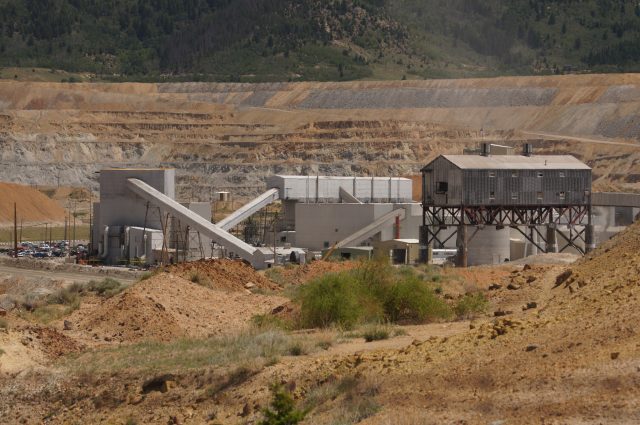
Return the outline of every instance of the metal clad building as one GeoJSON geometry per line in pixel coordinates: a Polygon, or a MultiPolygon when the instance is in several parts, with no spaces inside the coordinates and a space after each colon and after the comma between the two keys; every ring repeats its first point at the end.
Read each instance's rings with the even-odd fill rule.
{"type": "Polygon", "coordinates": [[[548,206],[575,205],[588,205],[590,201],[591,181],[591,168],[571,155],[537,156],[515,155],[486,156],[478,155],[441,155],[422,169],[423,177],[423,200],[426,205],[449,206],[479,206],[488,205],[527,206],[544,205],[548,206]]]}
{"type": "Polygon", "coordinates": [[[294,201],[311,203],[318,202],[340,202],[340,188],[363,202],[371,203],[384,202],[412,202],[412,181],[406,178],[386,177],[345,177],[323,176],[286,176],[278,175],[267,178],[267,187],[272,188],[278,188],[280,192],[280,199],[287,201],[294,201]]]}

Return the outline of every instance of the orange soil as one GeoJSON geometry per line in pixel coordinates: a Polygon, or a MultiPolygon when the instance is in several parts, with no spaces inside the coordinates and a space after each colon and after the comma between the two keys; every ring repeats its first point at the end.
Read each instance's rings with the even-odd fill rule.
{"type": "Polygon", "coordinates": [[[38,222],[63,223],[65,215],[64,209],[53,200],[49,198],[39,191],[31,187],[10,183],[6,183],[0,182],[0,221],[0,225],[7,225],[13,223],[14,219],[14,202],[17,206],[18,222],[38,222]]]}

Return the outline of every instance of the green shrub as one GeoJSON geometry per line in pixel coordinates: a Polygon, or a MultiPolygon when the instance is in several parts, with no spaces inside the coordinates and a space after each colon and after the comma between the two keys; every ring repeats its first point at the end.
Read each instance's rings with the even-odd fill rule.
{"type": "Polygon", "coordinates": [[[363,296],[359,283],[352,274],[345,273],[327,274],[301,288],[299,295],[301,307],[301,325],[308,328],[319,327],[328,327],[334,324],[346,328],[351,328],[358,323],[363,313],[363,300],[359,297],[363,296]]]}
{"type": "Polygon", "coordinates": [[[90,281],[87,285],[87,289],[92,292],[94,292],[98,295],[107,298],[109,298],[123,291],[126,288],[120,282],[112,278],[106,278],[103,280],[98,282],[96,281],[90,281]]]}
{"type": "Polygon", "coordinates": [[[483,294],[479,292],[478,293],[468,294],[459,299],[454,307],[454,311],[457,318],[462,319],[468,319],[473,317],[478,314],[484,313],[487,310],[489,302],[483,294]]]}
{"type": "Polygon", "coordinates": [[[392,322],[405,321],[423,321],[438,318],[445,318],[450,315],[450,311],[446,303],[436,295],[434,291],[422,281],[419,277],[414,274],[406,277],[385,288],[386,292],[383,299],[385,311],[388,319],[392,322]]]}
{"type": "Polygon", "coordinates": [[[263,425],[294,425],[303,420],[306,414],[304,411],[296,409],[294,401],[290,393],[285,390],[281,385],[275,385],[272,387],[273,397],[270,406],[263,411],[264,419],[258,424],[263,425]]]}
{"type": "Polygon", "coordinates": [[[371,342],[381,340],[385,340],[389,338],[390,334],[388,327],[378,325],[374,325],[366,328],[363,332],[363,336],[366,342],[371,342]]]}
{"type": "Polygon", "coordinates": [[[409,321],[418,322],[449,317],[451,312],[448,306],[420,276],[410,266],[396,269],[383,260],[365,261],[355,270],[325,275],[300,288],[295,298],[301,308],[301,327],[327,327],[333,325],[349,329],[360,323],[373,322],[388,322],[409,321]]]}

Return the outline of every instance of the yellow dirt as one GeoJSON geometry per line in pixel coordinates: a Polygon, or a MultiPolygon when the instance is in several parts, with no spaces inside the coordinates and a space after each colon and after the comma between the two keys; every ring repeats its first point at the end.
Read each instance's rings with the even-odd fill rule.
{"type": "Polygon", "coordinates": [[[22,222],[26,223],[41,222],[46,222],[59,224],[64,222],[65,213],[63,208],[57,203],[36,189],[32,187],[9,183],[0,183],[0,226],[5,226],[13,223],[14,219],[14,203],[17,203],[18,225],[22,222]]]}

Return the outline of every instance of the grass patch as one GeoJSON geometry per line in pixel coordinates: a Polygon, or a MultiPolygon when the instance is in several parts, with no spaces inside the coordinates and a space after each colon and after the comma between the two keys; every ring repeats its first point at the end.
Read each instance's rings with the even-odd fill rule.
{"type": "Polygon", "coordinates": [[[288,349],[288,353],[292,356],[300,356],[308,353],[307,352],[306,349],[300,341],[295,341],[290,345],[288,349]]]}
{"type": "Polygon", "coordinates": [[[160,268],[156,268],[156,269],[149,271],[143,273],[139,279],[139,281],[144,281],[149,279],[161,273],[162,269],[160,268]]]}
{"type": "Polygon", "coordinates": [[[81,294],[85,286],[75,283],[67,287],[62,288],[44,297],[31,294],[25,297],[15,301],[21,311],[18,313],[21,318],[27,320],[45,324],[63,318],[79,308],[81,304],[81,294]]]}
{"type": "Polygon", "coordinates": [[[210,279],[204,274],[198,271],[192,271],[189,277],[189,279],[192,283],[209,288],[211,288],[213,285],[210,279]]]}
{"type": "Polygon", "coordinates": [[[257,371],[248,367],[243,365],[236,368],[225,375],[222,379],[211,386],[207,390],[207,396],[212,397],[219,393],[228,389],[239,385],[245,382],[257,373],[257,371]]]}
{"type": "Polygon", "coordinates": [[[62,305],[70,307],[74,310],[78,308],[80,304],[80,294],[83,289],[83,285],[75,283],[67,287],[62,288],[47,296],[46,299],[46,304],[55,304],[62,305]]]}
{"type": "Polygon", "coordinates": [[[489,305],[489,303],[484,294],[479,292],[475,293],[470,293],[465,295],[457,301],[453,309],[455,314],[458,319],[469,319],[473,318],[479,314],[485,313],[489,305]]]}
{"type": "MultiPolygon", "coordinates": [[[[283,272],[284,268],[282,267],[273,267],[265,270],[265,277],[266,277],[273,282],[283,288],[291,285],[291,283],[282,272],[283,272]]],[[[296,267],[295,265],[290,267],[296,267]]]]}
{"type": "Polygon", "coordinates": [[[370,322],[388,322],[395,323],[404,322],[421,323],[451,317],[451,309],[435,292],[431,285],[411,267],[396,269],[384,260],[365,261],[354,270],[324,275],[299,288],[294,300],[302,307],[299,327],[306,328],[337,326],[346,329],[352,329],[358,324],[370,322]]]}
{"type": "Polygon", "coordinates": [[[373,379],[360,376],[347,376],[341,379],[331,378],[324,383],[310,390],[303,402],[304,411],[331,412],[332,424],[355,424],[376,414],[380,408],[380,404],[374,399],[379,392],[379,384],[373,379]]]}
{"type": "Polygon", "coordinates": [[[382,340],[385,340],[389,338],[391,333],[388,326],[380,325],[370,325],[364,329],[362,334],[366,342],[370,342],[382,340]]]}
{"type": "Polygon", "coordinates": [[[264,314],[260,314],[252,316],[252,323],[256,328],[264,330],[273,329],[288,330],[292,330],[295,328],[294,323],[290,320],[285,319],[269,313],[264,314]]]}
{"type": "Polygon", "coordinates": [[[58,320],[70,314],[75,309],[72,307],[67,307],[60,305],[53,304],[51,305],[45,305],[37,307],[32,311],[19,314],[20,317],[26,320],[33,321],[39,323],[46,324],[56,320],[58,320]]]}
{"type": "Polygon", "coordinates": [[[236,335],[203,339],[186,339],[168,342],[151,341],[128,345],[90,350],[62,361],[62,366],[75,373],[114,373],[125,370],[137,373],[175,373],[182,370],[190,370],[215,366],[224,367],[232,365],[240,365],[257,369],[276,362],[280,356],[290,355],[289,349],[297,343],[303,344],[304,350],[309,353],[315,348],[315,338],[311,335],[290,335],[278,330],[256,330],[236,335]]]}
{"type": "Polygon", "coordinates": [[[118,281],[112,278],[106,278],[101,281],[90,281],[87,285],[87,290],[95,293],[99,296],[106,298],[110,298],[119,293],[123,291],[126,287],[118,281]]]}

